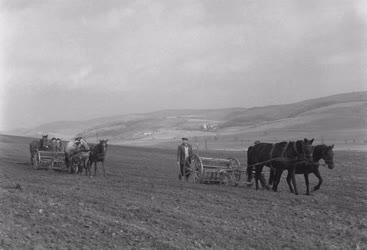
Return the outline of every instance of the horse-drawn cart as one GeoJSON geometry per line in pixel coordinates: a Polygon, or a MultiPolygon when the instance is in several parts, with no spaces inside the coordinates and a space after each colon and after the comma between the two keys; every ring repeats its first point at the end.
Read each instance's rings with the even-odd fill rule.
{"type": "Polygon", "coordinates": [[[38,150],[34,156],[33,157],[33,167],[36,169],[49,169],[62,170],[66,170],[65,157],[65,153],[61,151],[48,151],[38,150]]]}
{"type": "Polygon", "coordinates": [[[190,168],[192,182],[197,183],[216,183],[230,185],[238,185],[243,171],[241,168],[239,160],[234,158],[220,158],[200,157],[196,154],[193,154],[192,161],[190,168]]]}

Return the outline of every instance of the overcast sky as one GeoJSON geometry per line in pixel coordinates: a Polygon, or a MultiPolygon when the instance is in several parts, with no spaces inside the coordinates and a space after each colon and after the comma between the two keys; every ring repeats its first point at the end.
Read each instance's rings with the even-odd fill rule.
{"type": "Polygon", "coordinates": [[[248,107],[290,102],[346,92],[367,90],[367,1],[361,0],[300,1],[220,0],[150,0],[127,1],[89,0],[33,0],[11,0],[0,2],[0,98],[1,111],[0,130],[31,126],[41,123],[58,120],[77,120],[119,114],[181,108],[197,108],[248,107]]]}

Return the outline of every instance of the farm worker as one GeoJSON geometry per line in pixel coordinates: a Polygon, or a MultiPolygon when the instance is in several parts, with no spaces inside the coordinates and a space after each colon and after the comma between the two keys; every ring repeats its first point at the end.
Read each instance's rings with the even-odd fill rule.
{"type": "Polygon", "coordinates": [[[187,182],[190,172],[186,170],[188,169],[186,168],[190,168],[191,161],[192,155],[192,146],[188,143],[188,139],[184,137],[183,139],[182,137],[182,143],[178,146],[177,155],[177,164],[179,167],[179,180],[181,180],[183,175],[184,175],[187,182]]]}

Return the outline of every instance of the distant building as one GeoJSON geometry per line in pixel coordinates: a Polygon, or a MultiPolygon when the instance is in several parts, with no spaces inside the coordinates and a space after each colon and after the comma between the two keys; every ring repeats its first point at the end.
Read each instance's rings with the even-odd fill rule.
{"type": "Polygon", "coordinates": [[[217,125],[215,124],[213,124],[205,123],[201,125],[201,129],[205,131],[215,131],[217,129],[217,125]]]}

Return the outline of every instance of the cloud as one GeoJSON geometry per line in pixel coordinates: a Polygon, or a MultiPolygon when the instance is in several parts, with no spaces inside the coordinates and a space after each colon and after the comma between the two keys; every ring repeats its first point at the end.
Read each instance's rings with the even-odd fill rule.
{"type": "MultiPolygon", "coordinates": [[[[40,107],[48,94],[61,99],[68,98],[68,91],[80,94],[84,105],[74,110],[75,103],[65,103],[66,107],[73,108],[73,112],[58,119],[74,119],[96,115],[149,111],[162,108],[194,108],[262,105],[295,101],[322,95],[366,89],[363,84],[366,80],[366,17],[364,1],[283,1],[195,1],[118,1],[77,0],[73,1],[4,1],[0,12],[1,24],[0,48],[2,103],[8,126],[12,126],[18,121],[23,121],[21,113],[35,114],[31,107],[40,107]],[[95,112],[90,112],[89,100],[98,100],[104,104],[95,108],[95,112]],[[6,108],[19,106],[19,112],[13,118],[6,108]],[[193,98],[187,104],[176,100],[193,98]],[[19,100],[29,105],[18,105],[19,100]],[[103,101],[106,96],[111,102],[103,101]]],[[[44,109],[45,116],[39,119],[45,121],[56,118],[44,109]]]]}

